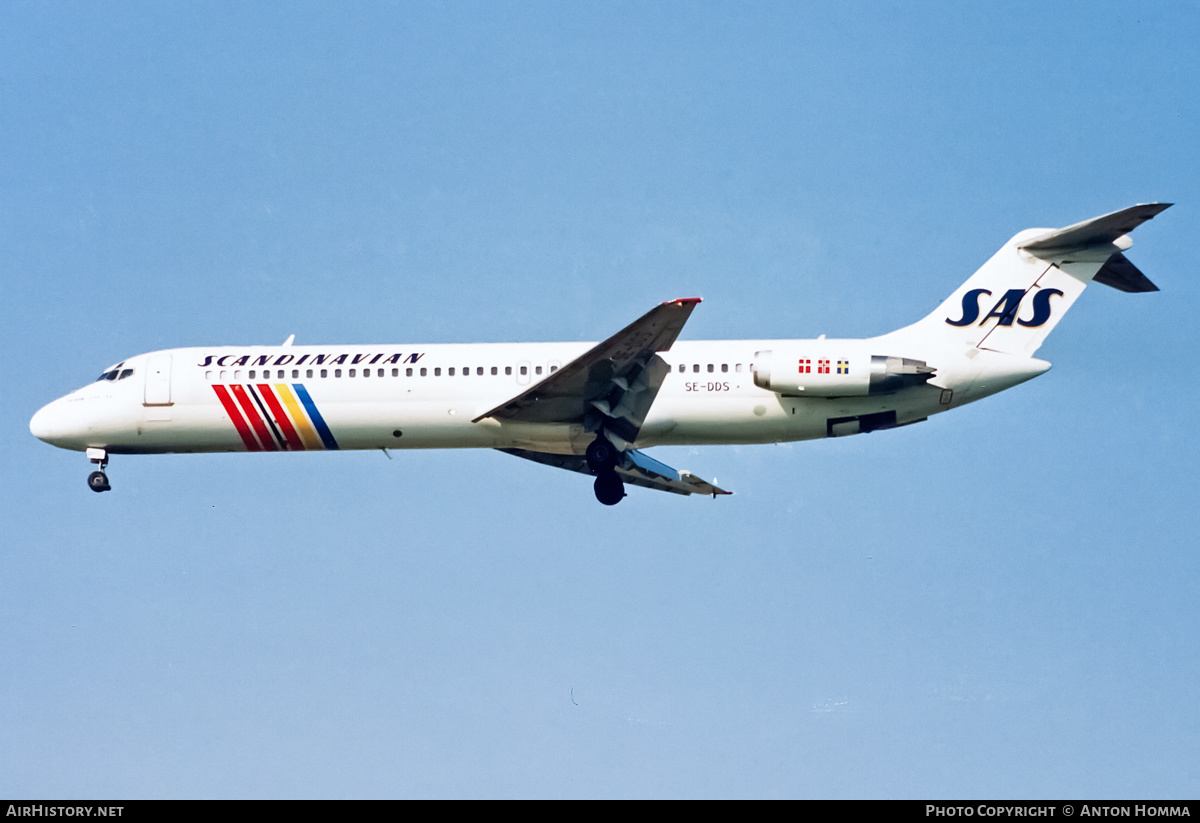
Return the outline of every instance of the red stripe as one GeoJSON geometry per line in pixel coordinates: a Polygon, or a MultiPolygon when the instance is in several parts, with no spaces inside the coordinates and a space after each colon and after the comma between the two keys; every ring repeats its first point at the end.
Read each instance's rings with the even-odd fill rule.
{"type": "Polygon", "coordinates": [[[246,424],[235,403],[223,385],[213,385],[214,390],[228,415],[242,439],[247,451],[259,451],[261,448],[246,424]]]}
{"type": "Polygon", "coordinates": [[[292,425],[288,416],[276,397],[269,384],[259,384],[256,386],[282,431],[290,450],[304,450],[304,446],[292,425]]]}
{"type": "Polygon", "coordinates": [[[241,406],[265,450],[270,451],[277,451],[278,447],[255,405],[253,400],[249,397],[241,385],[235,384],[229,387],[241,406]]]}

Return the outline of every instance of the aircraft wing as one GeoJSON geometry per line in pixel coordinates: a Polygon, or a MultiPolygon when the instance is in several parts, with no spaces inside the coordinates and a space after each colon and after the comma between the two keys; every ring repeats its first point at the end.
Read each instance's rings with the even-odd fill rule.
{"type": "Polygon", "coordinates": [[[581,423],[589,432],[601,428],[629,443],[633,443],[670,367],[656,353],[670,349],[700,298],[686,298],[662,303],[619,332],[511,399],[475,418],[473,423],[488,418],[538,423],[581,423]]]}
{"type": "MultiPolygon", "coordinates": [[[[715,496],[733,494],[685,471],[676,470],[636,450],[630,450],[624,453],[625,458],[615,471],[625,483],[683,495],[700,494],[715,496]]],[[[592,476],[585,457],[581,455],[566,455],[546,453],[520,449],[500,449],[499,451],[542,464],[565,469],[592,476]]]]}

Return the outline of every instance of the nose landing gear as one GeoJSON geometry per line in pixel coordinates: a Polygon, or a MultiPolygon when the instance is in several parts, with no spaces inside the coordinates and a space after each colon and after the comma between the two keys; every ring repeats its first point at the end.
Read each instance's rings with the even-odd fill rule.
{"type": "Polygon", "coordinates": [[[93,472],[88,476],[87,483],[89,488],[95,492],[103,492],[111,490],[111,486],[104,470],[108,462],[108,456],[106,450],[89,448],[86,454],[93,464],[98,464],[99,470],[93,472]]]}

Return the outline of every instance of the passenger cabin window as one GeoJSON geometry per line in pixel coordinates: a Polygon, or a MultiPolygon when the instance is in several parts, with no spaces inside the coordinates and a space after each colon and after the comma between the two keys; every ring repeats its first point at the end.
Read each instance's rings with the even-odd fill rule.
{"type": "Polygon", "coordinates": [[[693,372],[695,373],[699,373],[700,371],[700,364],[694,364],[693,367],[693,372]]]}
{"type": "Polygon", "coordinates": [[[520,366],[519,369],[521,375],[526,375],[528,372],[528,367],[524,366],[520,366]]]}
{"type": "Polygon", "coordinates": [[[510,376],[512,375],[512,368],[511,366],[507,366],[506,368],[505,366],[505,375],[510,376]]]}

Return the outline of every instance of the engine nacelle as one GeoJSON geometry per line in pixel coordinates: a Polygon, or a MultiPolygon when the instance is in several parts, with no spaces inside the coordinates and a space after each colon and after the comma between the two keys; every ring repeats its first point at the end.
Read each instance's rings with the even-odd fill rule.
{"type": "Polygon", "coordinates": [[[809,347],[783,352],[769,350],[756,352],[752,378],[757,386],[787,396],[843,397],[892,394],[905,388],[922,385],[935,376],[936,370],[920,360],[884,355],[863,355],[852,352],[837,353],[836,341],[821,340],[809,347]]]}

